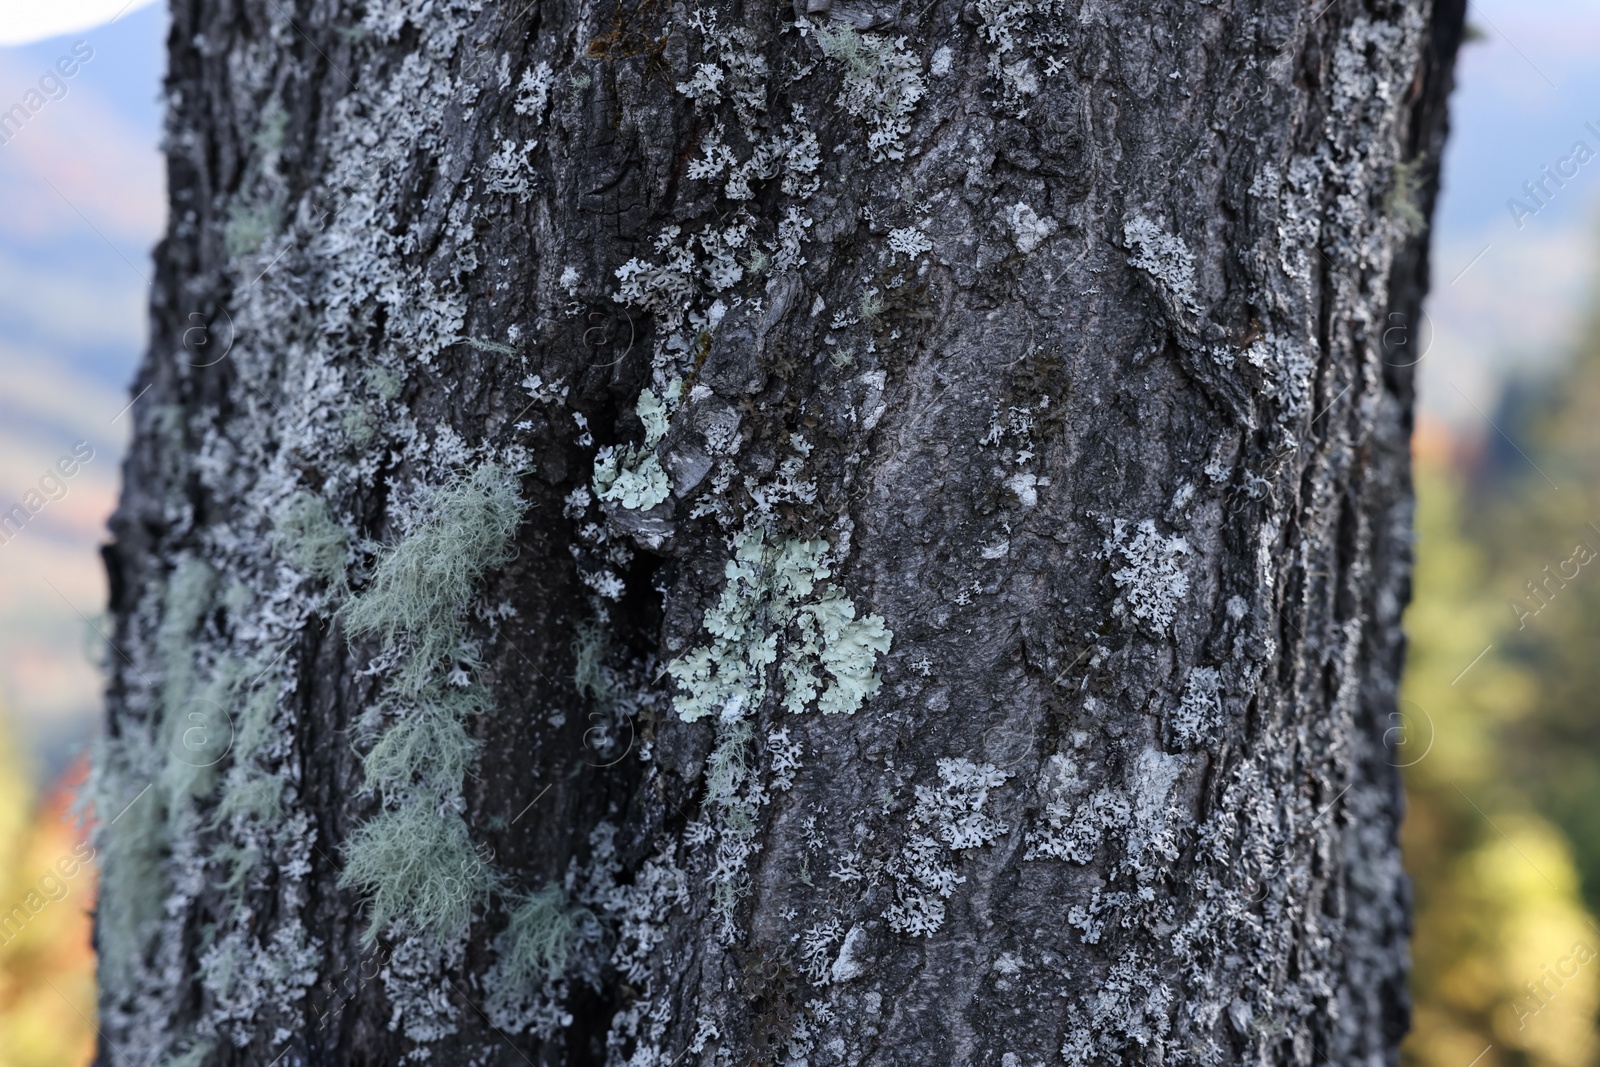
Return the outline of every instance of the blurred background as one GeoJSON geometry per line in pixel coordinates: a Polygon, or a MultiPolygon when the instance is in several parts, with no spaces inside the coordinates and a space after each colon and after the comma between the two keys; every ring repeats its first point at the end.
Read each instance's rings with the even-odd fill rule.
{"type": "MultiPolygon", "coordinates": [[[[1416,598],[1407,618],[1411,657],[1393,737],[1410,793],[1403,843],[1415,890],[1415,1027],[1403,1050],[1407,1064],[1446,1067],[1600,1064],[1600,737],[1600,241],[1600,0],[1495,0],[1471,6],[1472,39],[1462,54],[1434,240],[1434,285],[1424,322],[1396,324],[1386,359],[1418,363],[1421,385],[1416,453],[1418,494],[1416,598]]],[[[16,931],[0,925],[0,1067],[86,1065],[93,1045],[93,962],[88,939],[95,876],[70,805],[98,714],[97,640],[106,588],[96,549],[114,502],[131,397],[127,387],[144,344],[150,251],[165,224],[159,100],[165,6],[140,0],[55,0],[7,4],[0,16],[0,113],[36,92],[44,101],[18,130],[0,126],[0,496],[0,513],[36,494],[45,503],[15,537],[0,527],[0,899],[25,902],[30,920],[16,931]],[[42,82],[65,56],[74,75],[42,82]]]]}

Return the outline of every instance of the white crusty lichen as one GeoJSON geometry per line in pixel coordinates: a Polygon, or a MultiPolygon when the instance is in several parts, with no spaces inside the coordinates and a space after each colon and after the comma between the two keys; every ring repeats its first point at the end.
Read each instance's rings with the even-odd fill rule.
{"type": "MultiPolygon", "coordinates": [[[[255,916],[247,908],[241,915],[241,926],[204,949],[198,961],[200,977],[213,1003],[211,1022],[235,1047],[244,1048],[255,1038],[255,1020],[269,1005],[301,999],[315,982],[322,955],[321,945],[309,937],[297,918],[277,928],[268,944],[262,945],[244,929],[255,916]]],[[[282,1030],[274,1037],[277,1042],[288,1040],[293,1031],[282,1030]]]]}
{"type": "Polygon", "coordinates": [[[460,969],[465,956],[466,939],[417,936],[401,936],[385,959],[379,975],[390,1010],[387,1029],[403,1033],[414,1045],[403,1057],[402,1062],[424,1062],[432,1058],[430,1044],[457,1032],[458,1011],[453,999],[452,982],[443,976],[460,969]]]}
{"type": "Polygon", "coordinates": [[[793,787],[795,776],[802,767],[802,748],[799,742],[791,737],[788,728],[773,729],[768,733],[765,744],[772,776],[772,789],[779,791],[787,791],[793,787]]]}
{"type": "Polygon", "coordinates": [[[932,249],[932,241],[923,230],[915,226],[892,229],[888,236],[888,245],[892,253],[905,256],[913,260],[932,249]]]}
{"type": "Polygon", "coordinates": [[[910,116],[925,92],[920,59],[906,50],[906,37],[892,39],[869,33],[861,33],[842,21],[814,27],[823,54],[843,66],[843,84],[838,103],[852,115],[862,119],[869,129],[868,148],[875,162],[905,158],[904,138],[910,134],[910,116]]]}
{"type": "Polygon", "coordinates": [[[1018,202],[1007,208],[1004,213],[1005,220],[1019,251],[1026,255],[1033,252],[1058,229],[1056,220],[1047,216],[1041,217],[1029,204],[1018,202]]]}
{"type": "Polygon", "coordinates": [[[610,966],[622,977],[633,999],[613,1016],[607,1037],[608,1063],[666,1066],[674,1059],[663,1052],[667,1025],[673,1018],[664,987],[676,978],[668,972],[672,965],[656,950],[665,938],[671,911],[686,906],[689,900],[687,875],[665,854],[647,860],[626,885],[621,882],[622,866],[615,842],[617,826],[603,821],[590,835],[590,860],[585,868],[571,867],[566,883],[573,900],[602,918],[611,937],[610,966]]]}
{"type": "Polygon", "coordinates": [[[1199,747],[1212,742],[1222,722],[1222,710],[1220,697],[1221,675],[1215,668],[1198,667],[1190,670],[1180,705],[1171,716],[1170,727],[1174,743],[1181,748],[1199,747]]]}
{"type": "Polygon", "coordinates": [[[1069,24],[1055,0],[978,0],[974,7],[981,24],[980,36],[989,47],[987,73],[1001,84],[1003,104],[1018,117],[1024,117],[1028,110],[1027,99],[1041,92],[1042,80],[1058,74],[1067,67],[1066,52],[1068,37],[1065,26],[1069,24]]]}
{"type": "Polygon", "coordinates": [[[531,156],[538,142],[530,140],[520,145],[512,139],[503,139],[498,149],[484,162],[484,186],[487,191],[516,198],[520,202],[525,202],[531,197],[535,178],[531,156]]]}
{"type": "MultiPolygon", "coordinates": [[[[1058,753],[1047,759],[1038,789],[1044,803],[1041,820],[1028,832],[1026,859],[1048,858],[1088,865],[1109,836],[1118,842],[1115,870],[1144,883],[1156,878],[1160,870],[1152,864],[1155,857],[1169,862],[1177,858],[1177,842],[1170,824],[1169,796],[1185,764],[1183,759],[1145,748],[1126,768],[1124,782],[1093,789],[1081,779],[1079,766],[1068,756],[1058,753]]],[[[1081,917],[1072,919],[1075,925],[1086,926],[1081,917]]]]}
{"type": "Polygon", "coordinates": [[[833,961],[840,941],[843,935],[843,926],[838,918],[830,918],[809,927],[800,938],[799,954],[801,971],[815,985],[824,985],[829,982],[833,961]]]}
{"type": "Polygon", "coordinates": [[[1245,361],[1263,373],[1262,392],[1278,401],[1279,423],[1286,447],[1294,447],[1302,424],[1312,413],[1312,392],[1316,375],[1317,364],[1304,345],[1289,337],[1271,331],[1256,339],[1242,353],[1245,361]]]}
{"type": "Polygon", "coordinates": [[[991,790],[1000,787],[1010,775],[995,766],[947,757],[936,764],[942,784],[936,789],[916,786],[917,801],[911,816],[915,831],[888,867],[896,882],[896,899],[884,915],[892,930],[914,936],[930,936],[942,926],[945,916],[945,902],[964,878],[956,872],[954,853],[990,845],[1010,828],[983,811],[991,790]]]}
{"type": "Polygon", "coordinates": [[[655,450],[667,431],[669,412],[667,404],[676,402],[682,387],[681,380],[675,380],[665,392],[665,400],[650,389],[643,390],[636,404],[636,411],[645,429],[644,441],[638,446],[605,446],[597,453],[592,481],[594,491],[600,500],[614,502],[629,510],[647,510],[666,500],[670,493],[670,481],[655,450]]]}
{"type": "Polygon", "coordinates": [[[203,1067],[215,1048],[215,1043],[208,1040],[194,1042],[186,1046],[181,1052],[174,1050],[159,1060],[158,1067],[203,1067]]]}
{"type": "Polygon", "coordinates": [[[548,62],[542,61],[524,71],[517,86],[514,108],[518,114],[534,118],[536,122],[543,120],[554,78],[552,68],[548,62]]]}
{"type": "Polygon", "coordinates": [[[1130,265],[1144,271],[1189,312],[1198,314],[1198,286],[1195,269],[1195,257],[1181,238],[1166,231],[1145,216],[1139,214],[1124,223],[1124,238],[1129,252],[1128,261],[1130,265]]]}
{"type": "Polygon", "coordinates": [[[688,26],[698,32],[702,45],[704,58],[695,64],[690,79],[675,85],[680,93],[696,101],[699,107],[710,108],[726,100],[732,101],[741,125],[749,129],[757,123],[759,114],[766,110],[768,64],[756,34],[740,26],[725,29],[719,25],[716,12],[711,8],[699,7],[692,10],[687,20],[688,26]]]}
{"type": "Polygon", "coordinates": [[[1112,577],[1120,593],[1115,610],[1118,615],[1127,616],[1158,634],[1165,634],[1176,619],[1179,607],[1188,591],[1188,579],[1179,560],[1192,552],[1188,543],[1182,536],[1163,537],[1151,519],[1142,520],[1130,535],[1126,521],[1118,519],[1114,522],[1112,536],[1104,541],[1102,555],[1109,560],[1121,559],[1124,565],[1113,572],[1112,577]]]}

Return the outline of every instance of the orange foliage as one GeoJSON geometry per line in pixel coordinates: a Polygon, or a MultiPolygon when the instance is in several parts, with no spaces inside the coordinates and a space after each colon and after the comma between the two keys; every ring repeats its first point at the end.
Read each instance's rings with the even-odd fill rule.
{"type": "Polygon", "coordinates": [[[0,768],[0,803],[11,810],[0,812],[0,978],[0,1067],[83,1067],[94,1060],[95,962],[90,937],[97,876],[85,827],[77,826],[70,810],[74,791],[85,773],[81,765],[72,770],[36,806],[12,767],[0,768]]]}

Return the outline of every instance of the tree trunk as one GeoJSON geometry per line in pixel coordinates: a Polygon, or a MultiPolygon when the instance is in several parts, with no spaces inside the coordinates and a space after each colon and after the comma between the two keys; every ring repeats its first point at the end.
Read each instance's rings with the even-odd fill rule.
{"type": "Polygon", "coordinates": [[[1461,3],[1066,4],[1037,0],[688,5],[594,2],[183,0],[175,3],[168,84],[170,206],[123,497],[106,554],[115,620],[108,723],[93,783],[105,882],[97,921],[104,1064],[982,1064],[1393,1063],[1405,1024],[1406,884],[1398,863],[1395,698],[1409,561],[1411,374],[1404,344],[1427,284],[1426,243],[1461,3]]]}

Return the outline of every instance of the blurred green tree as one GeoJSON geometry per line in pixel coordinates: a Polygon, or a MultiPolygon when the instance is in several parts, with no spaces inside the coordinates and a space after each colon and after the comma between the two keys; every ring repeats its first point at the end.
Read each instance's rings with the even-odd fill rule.
{"type": "Polygon", "coordinates": [[[1421,1067],[1593,1064],[1600,1049],[1593,1019],[1600,1000],[1600,941],[1580,896],[1578,870],[1562,826],[1546,820],[1527,779],[1512,768],[1533,750],[1507,747],[1507,736],[1525,729],[1542,709],[1542,680],[1517,656],[1505,654],[1517,620],[1495,596],[1500,582],[1494,547],[1464,530],[1464,478],[1426,446],[1418,452],[1418,539],[1415,598],[1406,618],[1409,652],[1400,720],[1395,723],[1397,761],[1405,765],[1409,808],[1401,839],[1415,894],[1414,1027],[1404,1047],[1404,1063],[1421,1067]]]}

